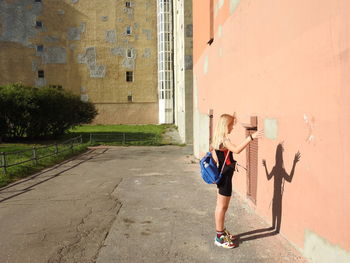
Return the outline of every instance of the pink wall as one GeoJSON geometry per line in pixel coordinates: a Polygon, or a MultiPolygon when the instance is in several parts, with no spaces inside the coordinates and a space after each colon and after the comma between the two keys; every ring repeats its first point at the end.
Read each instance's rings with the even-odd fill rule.
{"type": "MultiPolygon", "coordinates": [[[[332,243],[350,252],[350,175],[346,161],[350,161],[350,34],[350,0],[335,0],[255,1],[241,0],[234,12],[230,15],[230,4],[237,1],[226,1],[215,17],[215,40],[211,46],[205,46],[209,32],[209,24],[202,21],[209,19],[209,1],[193,0],[194,34],[194,73],[198,89],[198,103],[200,112],[207,113],[209,108],[214,109],[214,122],[221,113],[237,111],[240,122],[248,122],[250,116],[257,115],[259,119],[259,127],[263,129],[264,119],[269,118],[276,119],[278,124],[278,136],[274,140],[265,138],[259,141],[259,158],[257,212],[270,222],[271,210],[270,206],[273,190],[273,182],[266,179],[264,168],[261,164],[262,159],[266,159],[270,171],[275,163],[276,145],[283,141],[284,149],[283,158],[286,171],[290,172],[295,153],[301,151],[301,160],[297,163],[294,177],[291,183],[286,182],[283,198],[282,234],[299,247],[304,248],[304,230],[310,230],[332,243]]],[[[242,169],[235,176],[235,189],[245,196],[246,180],[242,169]]],[[[244,138],[244,129],[238,124],[233,133],[232,140],[238,142],[244,138]]],[[[236,158],[245,164],[245,152],[236,158]]]]}

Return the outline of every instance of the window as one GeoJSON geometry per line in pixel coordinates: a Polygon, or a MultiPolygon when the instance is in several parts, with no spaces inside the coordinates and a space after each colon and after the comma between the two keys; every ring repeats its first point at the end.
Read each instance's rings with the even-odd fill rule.
{"type": "Polygon", "coordinates": [[[129,8],[131,7],[131,2],[130,1],[126,1],[125,4],[126,7],[129,8]]]}
{"type": "Polygon", "coordinates": [[[54,88],[55,89],[62,90],[62,85],[49,85],[49,88],[54,88]]]}
{"type": "Polygon", "coordinates": [[[126,30],[126,34],[128,35],[132,35],[131,34],[132,31],[131,26],[127,26],[126,30]]]}
{"type": "Polygon", "coordinates": [[[43,70],[39,70],[38,73],[38,78],[44,78],[44,71],[43,70]]]}
{"type": "Polygon", "coordinates": [[[132,102],[133,101],[133,97],[130,93],[127,98],[128,100],[128,102],[132,102]]]}
{"type": "Polygon", "coordinates": [[[35,0],[35,2],[39,3],[43,2],[40,0],[35,0]]]}
{"type": "Polygon", "coordinates": [[[36,27],[38,28],[42,28],[42,22],[40,21],[36,21],[36,27]]]}
{"type": "Polygon", "coordinates": [[[132,50],[133,49],[127,49],[127,58],[132,58],[132,52],[133,54],[132,50]]]}
{"type": "Polygon", "coordinates": [[[39,52],[43,52],[44,48],[44,46],[42,45],[37,45],[37,51],[39,52]]]}
{"type": "Polygon", "coordinates": [[[131,71],[127,71],[126,74],[126,81],[129,82],[133,82],[133,72],[131,71]]]}

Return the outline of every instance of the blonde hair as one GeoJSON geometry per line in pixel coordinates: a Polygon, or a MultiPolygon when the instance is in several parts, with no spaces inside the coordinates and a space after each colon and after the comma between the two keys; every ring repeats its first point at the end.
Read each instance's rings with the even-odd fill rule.
{"type": "Polygon", "coordinates": [[[227,114],[222,114],[219,119],[216,125],[214,132],[212,143],[212,147],[215,149],[219,149],[222,147],[220,147],[223,143],[225,137],[228,133],[228,127],[232,122],[234,126],[235,122],[236,124],[236,118],[235,114],[231,115],[227,114]]]}

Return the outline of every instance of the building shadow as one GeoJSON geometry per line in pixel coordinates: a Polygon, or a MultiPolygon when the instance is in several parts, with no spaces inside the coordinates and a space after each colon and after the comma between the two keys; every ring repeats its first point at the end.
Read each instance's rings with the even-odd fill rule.
{"type": "Polygon", "coordinates": [[[299,151],[295,154],[293,162],[292,168],[289,174],[286,171],[284,165],[283,154],[284,148],[282,143],[279,143],[276,149],[276,158],[274,167],[272,169],[270,173],[268,170],[266,160],[263,159],[262,163],[265,168],[266,176],[268,180],[274,179],[274,190],[272,200],[272,226],[268,228],[264,228],[238,234],[237,237],[240,243],[251,240],[272,236],[278,234],[280,231],[282,220],[282,204],[284,188],[285,181],[291,183],[293,179],[297,162],[299,161],[301,156],[299,151]]]}

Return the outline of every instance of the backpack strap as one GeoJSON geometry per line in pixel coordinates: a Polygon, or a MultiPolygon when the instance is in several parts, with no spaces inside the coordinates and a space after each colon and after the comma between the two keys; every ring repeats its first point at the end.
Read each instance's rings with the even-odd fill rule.
{"type": "MultiPolygon", "coordinates": [[[[220,174],[221,174],[223,170],[225,165],[226,165],[226,161],[230,153],[229,149],[228,151],[224,161],[220,174]]],[[[219,160],[217,154],[216,155],[216,151],[214,148],[213,151],[215,154],[215,156],[217,160],[217,164],[219,164],[219,160]]],[[[215,158],[214,160],[216,161],[215,158]]]]}

